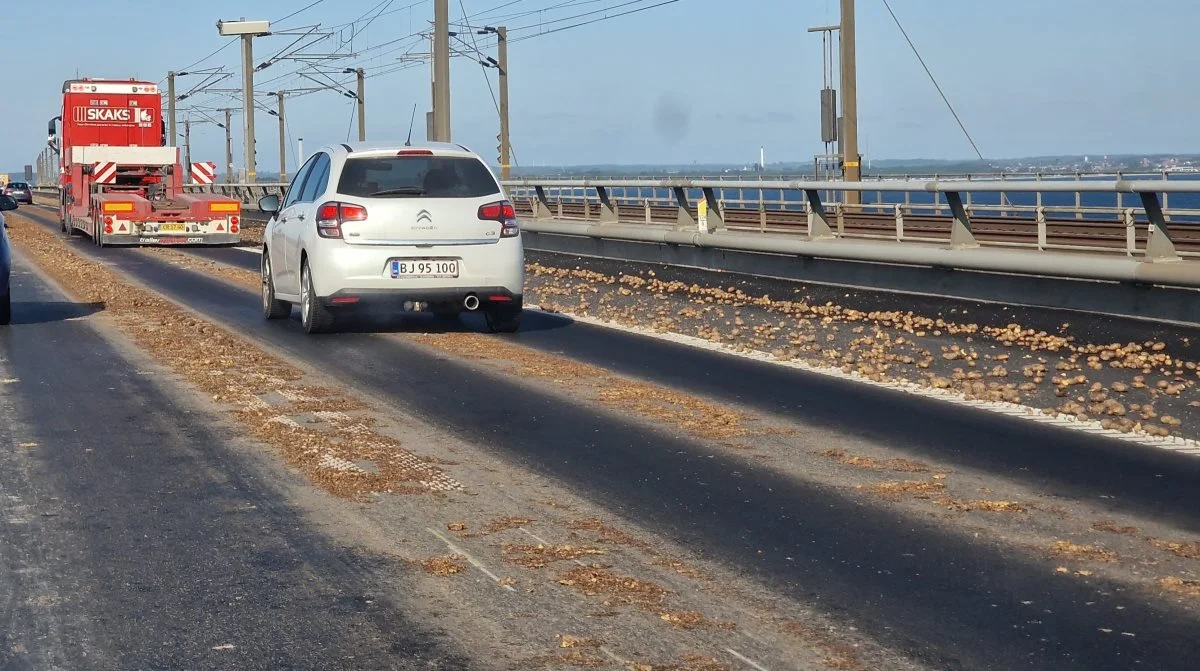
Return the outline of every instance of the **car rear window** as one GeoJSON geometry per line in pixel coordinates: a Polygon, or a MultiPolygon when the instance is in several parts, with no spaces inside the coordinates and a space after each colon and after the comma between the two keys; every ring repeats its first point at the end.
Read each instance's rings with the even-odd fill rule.
{"type": "Polygon", "coordinates": [[[9,184],[9,187],[14,188],[19,188],[23,189],[28,188],[28,184],[23,182],[13,182],[9,184]]]}
{"type": "Polygon", "coordinates": [[[349,158],[343,168],[337,190],[342,194],[360,197],[474,198],[498,194],[501,190],[494,177],[485,165],[477,159],[468,157],[419,156],[377,157],[349,158]]]}

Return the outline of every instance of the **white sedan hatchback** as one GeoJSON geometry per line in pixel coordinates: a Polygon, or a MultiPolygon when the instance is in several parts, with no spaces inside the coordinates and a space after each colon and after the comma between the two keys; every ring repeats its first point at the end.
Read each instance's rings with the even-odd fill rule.
{"type": "Polygon", "coordinates": [[[282,200],[273,194],[258,201],[260,210],[272,216],[265,229],[261,263],[263,312],[268,320],[289,317],[292,303],[299,304],[303,328],[310,333],[333,330],[341,316],[364,310],[379,311],[426,310],[445,315],[481,310],[492,331],[513,332],[519,328],[522,311],[524,272],[523,243],[513,207],[491,170],[476,154],[459,145],[432,143],[415,146],[337,144],[320,148],[298,170],[282,200]]]}

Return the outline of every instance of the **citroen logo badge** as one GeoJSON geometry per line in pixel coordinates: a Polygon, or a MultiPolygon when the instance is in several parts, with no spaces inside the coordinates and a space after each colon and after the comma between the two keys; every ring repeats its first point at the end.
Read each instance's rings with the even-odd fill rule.
{"type": "Polygon", "coordinates": [[[427,222],[431,223],[432,219],[431,215],[428,210],[422,209],[417,215],[416,219],[418,223],[423,222],[427,222]]]}

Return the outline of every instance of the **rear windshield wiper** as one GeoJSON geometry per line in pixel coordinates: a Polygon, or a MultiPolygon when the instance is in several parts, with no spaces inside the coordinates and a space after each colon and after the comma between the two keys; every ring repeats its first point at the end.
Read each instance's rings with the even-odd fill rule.
{"type": "Polygon", "coordinates": [[[405,186],[378,191],[368,194],[372,197],[376,196],[395,195],[424,195],[426,192],[424,188],[417,186],[405,186]]]}

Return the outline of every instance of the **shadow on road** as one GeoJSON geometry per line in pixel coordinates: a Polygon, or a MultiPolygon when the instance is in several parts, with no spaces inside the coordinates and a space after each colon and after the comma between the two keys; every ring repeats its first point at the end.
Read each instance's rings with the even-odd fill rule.
{"type": "MultiPolygon", "coordinates": [[[[484,316],[480,313],[465,313],[452,317],[443,317],[425,313],[411,313],[399,314],[383,312],[375,314],[367,313],[344,317],[338,324],[338,331],[348,333],[397,333],[438,334],[488,332],[484,316]]],[[[526,310],[523,315],[521,328],[517,333],[526,333],[557,330],[571,326],[575,321],[565,317],[526,310]]],[[[299,313],[294,313],[291,320],[299,323],[299,313]]]]}
{"type": "Polygon", "coordinates": [[[15,326],[58,322],[70,319],[86,317],[104,310],[106,306],[104,302],[78,303],[61,301],[49,302],[29,302],[13,301],[12,306],[12,319],[11,324],[15,326]]]}

